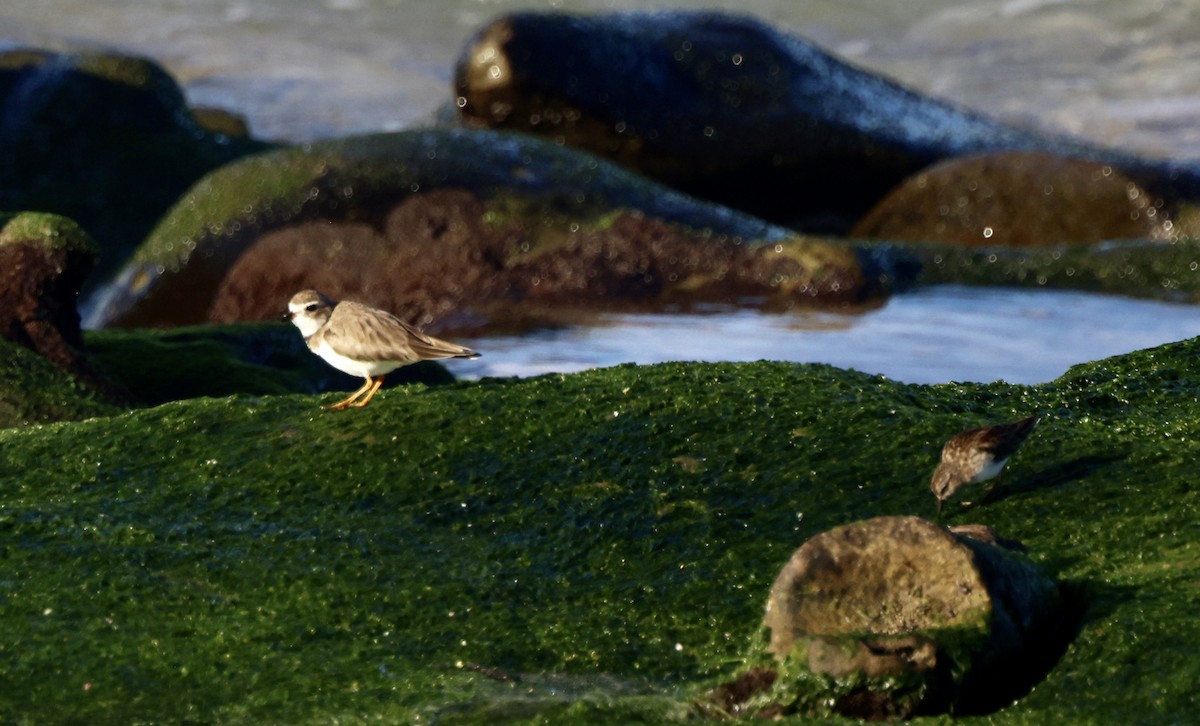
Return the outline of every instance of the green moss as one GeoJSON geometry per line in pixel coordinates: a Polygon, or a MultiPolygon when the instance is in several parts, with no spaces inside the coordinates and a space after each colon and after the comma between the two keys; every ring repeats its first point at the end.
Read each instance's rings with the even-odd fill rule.
{"type": "Polygon", "coordinates": [[[34,212],[22,212],[18,213],[0,213],[0,246],[11,244],[24,244],[35,242],[52,249],[61,249],[86,252],[94,257],[99,253],[96,245],[82,228],[72,220],[53,214],[34,212]]]}
{"type": "Polygon", "coordinates": [[[1184,302],[1200,302],[1200,239],[1187,238],[1172,242],[1139,240],[1115,241],[1093,246],[1062,246],[1028,249],[968,249],[950,246],[928,245],[907,246],[924,264],[917,284],[956,283],[974,285],[1029,287],[1078,290],[1184,302]]]}
{"type": "MultiPolygon", "coordinates": [[[[270,395],[299,392],[310,393],[338,390],[353,391],[363,380],[338,372],[308,350],[293,325],[282,323],[195,326],[171,329],[110,329],[86,332],[86,340],[91,358],[110,378],[134,394],[140,402],[150,405],[205,396],[216,397],[235,394],[270,395]]],[[[440,364],[430,361],[401,368],[388,378],[389,382],[438,384],[453,382],[453,376],[440,364]]]]}
{"type": "Polygon", "coordinates": [[[94,391],[79,383],[71,376],[35,353],[14,343],[0,339],[0,429],[55,421],[111,415],[119,410],[94,391]]]}
{"type": "Polygon", "coordinates": [[[770,584],[793,550],[818,531],[875,514],[934,514],[927,481],[945,437],[969,425],[1035,411],[1048,415],[1006,471],[1004,486],[983,506],[950,515],[951,523],[977,521],[1025,542],[1038,564],[1078,592],[1084,604],[1078,634],[1045,681],[987,720],[997,723],[1181,722],[1197,713],[1200,503],[1193,472],[1200,449],[1200,343],[1190,341],[1078,367],[1051,384],[910,386],[824,366],[763,363],[626,366],[565,376],[393,389],[361,411],[323,412],[308,395],[198,399],[96,420],[0,433],[0,623],[0,711],[13,720],[304,722],[340,720],[538,722],[667,722],[685,719],[702,690],[735,675],[747,664],[770,584]]]}
{"type": "Polygon", "coordinates": [[[616,208],[640,209],[699,227],[723,227],[723,231],[752,238],[783,237],[787,233],[761,221],[687,198],[595,157],[533,137],[507,133],[427,130],[358,136],[271,151],[230,164],[203,178],[163,220],[133,258],[133,263],[176,269],[198,248],[211,257],[250,232],[256,232],[301,218],[368,219],[375,221],[397,201],[397,195],[438,188],[462,188],[488,199],[499,197],[489,208],[495,221],[537,218],[556,225],[595,217],[597,225],[616,208]]]}

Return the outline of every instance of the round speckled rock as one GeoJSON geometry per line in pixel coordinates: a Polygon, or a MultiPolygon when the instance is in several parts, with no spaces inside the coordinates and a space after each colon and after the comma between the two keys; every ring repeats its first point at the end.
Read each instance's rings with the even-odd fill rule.
{"type": "Polygon", "coordinates": [[[942,162],[907,179],[885,197],[853,227],[852,236],[905,241],[937,242],[965,246],[1041,247],[1065,243],[1094,243],[1107,240],[1141,238],[1164,239],[1180,235],[1178,201],[1155,195],[1113,166],[1043,153],[1012,152],[966,156],[942,162]]]}
{"type": "Polygon", "coordinates": [[[971,697],[972,681],[1031,647],[1031,637],[1056,617],[1059,601],[1056,585],[1024,558],[916,517],[880,517],[835,528],[811,538],[795,552],[773,583],[763,622],[771,634],[766,649],[775,662],[783,684],[832,683],[829,691],[813,701],[832,704],[833,712],[863,718],[905,718],[920,712],[940,711],[971,697]]]}

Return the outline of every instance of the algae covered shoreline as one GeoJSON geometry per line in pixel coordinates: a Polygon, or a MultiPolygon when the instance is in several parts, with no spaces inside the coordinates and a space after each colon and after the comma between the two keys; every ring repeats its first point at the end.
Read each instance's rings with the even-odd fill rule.
{"type": "Polygon", "coordinates": [[[933,515],[927,479],[945,437],[967,425],[1038,411],[1047,417],[1006,473],[1004,487],[984,506],[951,514],[947,523],[981,522],[1021,542],[1078,606],[1077,630],[1044,681],[1011,694],[1013,704],[984,717],[998,723],[1127,721],[1173,723],[1195,714],[1200,667],[1195,658],[1200,497],[1193,486],[1200,344],[1188,341],[1076,367],[1050,384],[911,386],[826,366],[773,363],[622,366],[571,375],[392,389],[363,412],[320,412],[317,397],[297,395],[198,398],[112,416],[0,432],[0,528],[6,532],[0,566],[0,647],[4,652],[0,711],[13,720],[288,722],[385,720],[411,722],[673,722],[698,718],[700,695],[747,665],[771,581],[793,550],[814,533],[858,519],[887,514],[933,515]]]}

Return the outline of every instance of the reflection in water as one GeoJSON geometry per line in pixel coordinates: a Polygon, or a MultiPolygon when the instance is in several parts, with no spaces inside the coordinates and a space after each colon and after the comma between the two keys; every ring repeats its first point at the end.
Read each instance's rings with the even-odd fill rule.
{"type": "Polygon", "coordinates": [[[482,359],[452,362],[448,367],[458,376],[469,379],[487,376],[529,376],[552,372],[565,373],[626,362],[649,363],[680,360],[713,361],[771,360],[825,363],[877,374],[908,383],[935,383],[957,381],[1040,383],[1059,377],[1071,365],[1200,335],[1200,319],[1196,307],[1075,292],[939,286],[897,296],[882,308],[859,313],[801,311],[781,314],[738,309],[682,314],[614,314],[600,316],[593,325],[572,325],[520,335],[484,336],[457,340],[483,353],[482,359]]]}

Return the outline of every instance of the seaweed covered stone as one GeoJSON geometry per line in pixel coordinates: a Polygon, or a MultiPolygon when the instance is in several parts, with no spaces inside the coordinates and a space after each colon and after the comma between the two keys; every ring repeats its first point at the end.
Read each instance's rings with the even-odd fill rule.
{"type": "Polygon", "coordinates": [[[770,708],[818,715],[828,711],[871,720],[971,708],[1004,680],[1001,664],[1009,664],[1042,647],[1037,637],[1058,621],[1060,601],[1056,585],[1027,559],[974,537],[962,536],[915,516],[879,517],[839,527],[812,537],[791,556],[772,586],[763,622],[770,635],[764,650],[778,676],[769,692],[770,708]]]}
{"type": "Polygon", "coordinates": [[[119,398],[121,394],[87,359],[76,302],[81,286],[94,265],[97,253],[95,244],[82,228],[70,220],[55,215],[29,212],[0,217],[0,337],[29,349],[91,387],[119,398]]]}
{"type": "Polygon", "coordinates": [[[446,317],[481,315],[520,304],[571,304],[586,308],[686,299],[733,301],[745,295],[789,304],[840,303],[881,297],[915,269],[904,266],[905,253],[865,254],[849,243],[803,236],[730,209],[682,195],[594,156],[531,136],[488,131],[425,130],[345,138],[257,155],[229,165],[202,179],[162,220],[89,319],[91,325],[158,326],[274,318],[293,291],[315,286],[337,297],[355,297],[423,325],[452,326],[446,317]]]}

